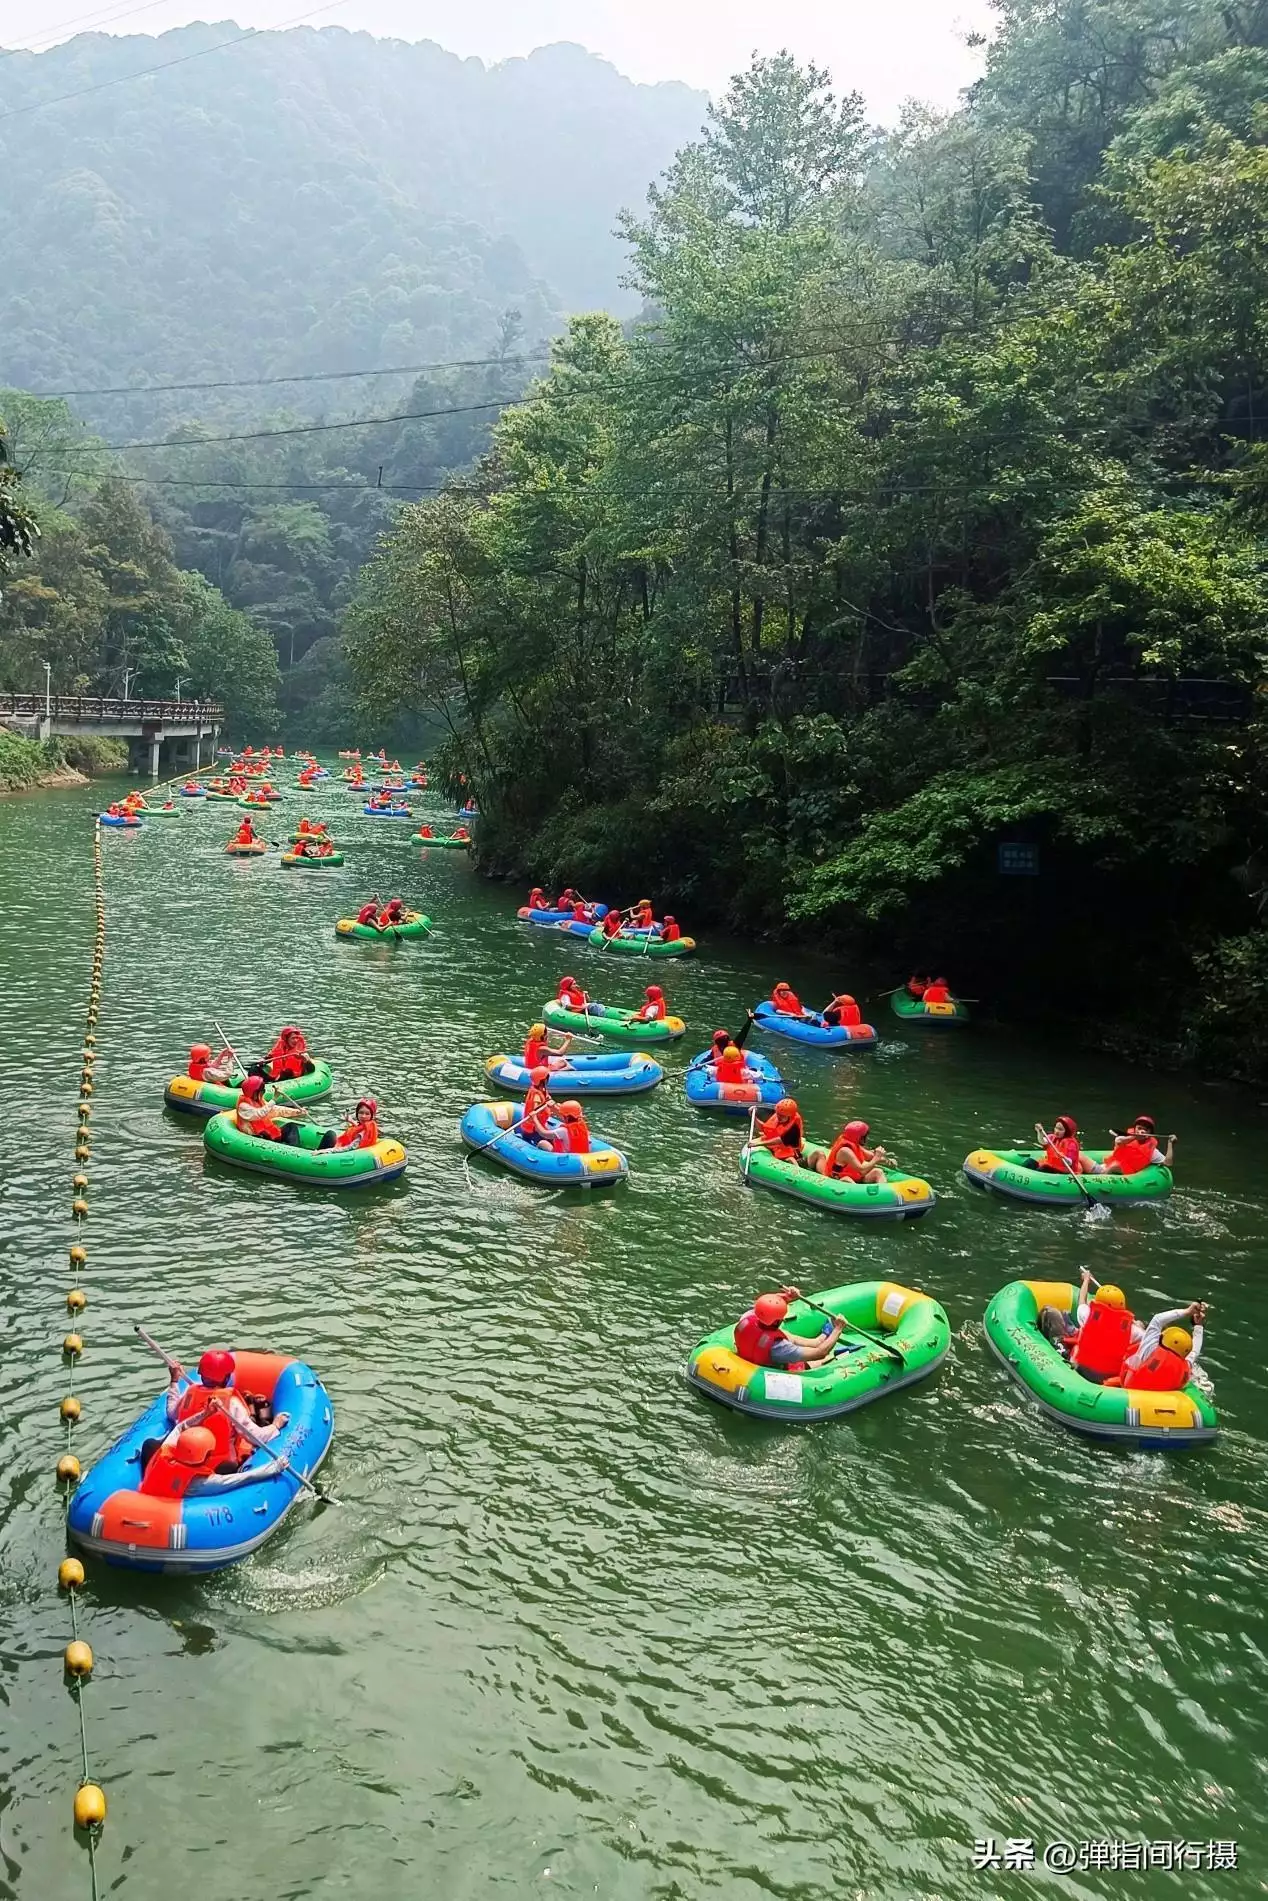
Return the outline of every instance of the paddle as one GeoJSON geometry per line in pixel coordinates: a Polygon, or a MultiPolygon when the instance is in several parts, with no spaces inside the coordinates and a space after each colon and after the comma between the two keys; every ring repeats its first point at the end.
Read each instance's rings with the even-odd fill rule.
{"type": "Polygon", "coordinates": [[[802,1295],[796,1297],[806,1306],[822,1315],[834,1324],[839,1320],[843,1329],[865,1340],[870,1344],[879,1347],[905,1367],[905,1356],[900,1349],[874,1334],[845,1320],[843,1316],[835,1315],[818,1303],[802,1295]]]}
{"type": "Polygon", "coordinates": [[[1051,1153],[1055,1154],[1065,1170],[1075,1182],[1083,1197],[1091,1207],[1108,1217],[1109,1209],[1105,1202],[1093,1196],[1079,1173],[1069,1162],[1065,1156],[1055,1145],[1055,1137],[1049,1136],[1037,1121],[1035,1128],[1036,1133],[1044,1147],[1051,1153]]]}
{"type": "Polygon", "coordinates": [[[505,1129],[499,1129],[493,1137],[475,1147],[472,1152],[478,1155],[510,1134],[516,1132],[545,1109],[553,1109],[557,1106],[547,1092],[546,1101],[538,1106],[531,1114],[525,1116],[505,1129]]]}
{"type": "Polygon", "coordinates": [[[220,1399],[213,1399],[211,1408],[224,1414],[235,1430],[258,1450],[265,1452],[275,1463],[279,1471],[287,1472],[322,1504],[337,1505],[342,1502],[311,1480],[295,1466],[287,1454],[275,1451],[272,1443],[254,1427],[237,1416],[220,1399]]]}
{"type": "Polygon", "coordinates": [[[754,1145],[755,1129],[757,1110],[759,1105],[755,1102],[751,1107],[749,1131],[744,1153],[742,1171],[744,1180],[748,1182],[752,1150],[754,1145]]]}

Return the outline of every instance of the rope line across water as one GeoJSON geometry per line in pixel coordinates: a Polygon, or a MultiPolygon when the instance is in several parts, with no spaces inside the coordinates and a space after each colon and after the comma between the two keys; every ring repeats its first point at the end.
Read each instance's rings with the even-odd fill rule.
{"type": "MultiPolygon", "coordinates": [[[[87,1294],[79,1283],[87,1263],[87,1250],[81,1237],[88,1214],[89,1179],[86,1166],[93,1150],[90,1131],[97,1034],[103,978],[105,941],[105,905],[101,825],[96,821],[93,832],[93,864],[95,929],[78,1098],[71,1211],[74,1239],[68,1251],[71,1284],[64,1299],[72,1325],[60,1344],[64,1359],[73,1370],[83,1352],[82,1317],[87,1305],[87,1294]]],[[[58,1568],[58,1587],[67,1595],[72,1637],[63,1654],[64,1667],[75,1698],[79,1729],[81,1773],[73,1804],[74,1826],[86,1833],[92,1901],[100,1901],[96,1849],[106,1814],[106,1796],[91,1774],[83,1694],[95,1661],[90,1647],[80,1634],[78,1594],[84,1583],[84,1567],[78,1558],[64,1556],[58,1568]]],[[[57,1466],[57,1479],[63,1489],[66,1514],[82,1468],[72,1449],[74,1431],[83,1411],[78,1397],[68,1393],[61,1402],[60,1414],[65,1430],[65,1448],[57,1466]]]]}

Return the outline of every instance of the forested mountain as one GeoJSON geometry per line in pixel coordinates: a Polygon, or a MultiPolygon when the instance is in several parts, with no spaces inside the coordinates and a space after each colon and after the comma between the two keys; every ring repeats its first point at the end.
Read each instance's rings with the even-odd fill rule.
{"type": "Polygon", "coordinates": [[[1199,0],[1006,0],[985,77],[958,114],[917,110],[879,140],[863,125],[860,102],[784,56],[742,75],[627,228],[636,283],[657,320],[628,334],[602,315],[575,319],[547,377],[499,421],[477,481],[407,507],[365,572],[350,624],[354,672],[368,709],[426,706],[450,721],[447,755],[479,794],[482,863],[608,892],[651,888],[690,917],[854,939],[887,957],[949,966],[967,993],[1011,999],[1033,1015],[1132,1025],[1152,1047],[1200,1054],[1243,1074],[1268,1074],[1268,449],[1268,11],[1199,0]]]}
{"type": "MultiPolygon", "coordinates": [[[[42,54],[16,52],[0,59],[0,381],[32,389],[314,372],[489,355],[503,311],[517,308],[529,344],[556,329],[561,308],[616,307],[621,254],[612,230],[621,205],[640,201],[647,182],[701,122],[705,100],[682,86],[636,86],[576,47],[556,46],[492,69],[429,45],[387,41],[334,28],[259,34],[231,47],[237,27],[196,25],[154,38],[86,34],[42,54]],[[152,66],[152,76],[116,82],[152,66]]],[[[85,413],[116,428],[142,413],[86,404],[85,413]]]]}

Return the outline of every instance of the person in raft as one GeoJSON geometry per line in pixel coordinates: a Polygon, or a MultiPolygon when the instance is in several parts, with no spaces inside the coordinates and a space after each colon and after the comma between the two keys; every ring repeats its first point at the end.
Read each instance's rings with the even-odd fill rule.
{"type": "Polygon", "coordinates": [[[649,1023],[666,1020],[668,1013],[667,1005],[662,988],[654,984],[646,987],[644,1004],[636,1011],[629,1014],[626,1019],[629,1023],[649,1023]]]}
{"type": "Polygon", "coordinates": [[[531,1025],[523,1047],[522,1058],[523,1064],[531,1073],[542,1066],[548,1071],[567,1068],[566,1053],[572,1046],[574,1038],[570,1035],[564,1034],[561,1042],[551,1045],[551,1033],[543,1023],[537,1022],[531,1025]]]}
{"type": "Polygon", "coordinates": [[[682,935],[680,927],[672,915],[667,914],[664,918],[661,933],[661,941],[666,943],[680,941],[682,935]]]}
{"type": "Polygon", "coordinates": [[[641,898],[629,913],[629,922],[632,929],[639,931],[651,931],[655,926],[654,910],[649,898],[641,898]]]}
{"type": "Polygon", "coordinates": [[[1095,1165],[1081,1150],[1076,1119],[1068,1114],[1056,1117],[1051,1134],[1046,1133],[1040,1124],[1035,1127],[1042,1146],[1034,1164],[1039,1171],[1065,1174],[1071,1171],[1082,1174],[1091,1173],[1095,1165]]]}
{"type": "Polygon", "coordinates": [[[548,1125],[556,1107],[549,1093],[550,1071],[543,1063],[530,1071],[530,1085],[526,1094],[517,1132],[530,1144],[554,1150],[555,1135],[548,1125]]]}
{"type": "Polygon", "coordinates": [[[1102,1382],[1108,1386],[1119,1386],[1131,1390],[1178,1391],[1198,1376],[1206,1380],[1198,1365],[1203,1345],[1206,1304],[1196,1300],[1185,1307],[1159,1313],[1150,1320],[1138,1344],[1122,1363],[1121,1373],[1102,1382]],[[1182,1323],[1188,1320],[1192,1326],[1191,1332],[1182,1323]]]}
{"type": "Polygon", "coordinates": [[[861,1011],[854,997],[846,992],[832,996],[822,1012],[823,1023],[828,1027],[856,1027],[862,1024],[861,1011]]]}
{"type": "Polygon", "coordinates": [[[1039,1313],[1038,1324],[1045,1337],[1060,1350],[1079,1374],[1093,1383],[1104,1384],[1119,1373],[1124,1360],[1143,1331],[1128,1308],[1123,1291],[1115,1285],[1099,1284],[1093,1294],[1091,1271],[1083,1269],[1074,1319],[1058,1308],[1046,1305],[1039,1313]]]}
{"type": "Polygon", "coordinates": [[[307,1053],[306,1039],[296,1026],[284,1026],[271,1050],[266,1057],[248,1066],[248,1074],[275,1082],[298,1078],[311,1073],[315,1066],[307,1053]]]}
{"type": "Polygon", "coordinates": [[[589,1153],[591,1146],[590,1132],[585,1120],[582,1105],[578,1100],[568,1099],[556,1104],[556,1113],[562,1125],[562,1135],[554,1136],[553,1147],[557,1153],[589,1153]]]}
{"type": "Polygon", "coordinates": [[[233,1354],[223,1349],[210,1349],[198,1361],[197,1378],[179,1395],[176,1388],[184,1373],[179,1363],[172,1363],[165,1406],[169,1430],[165,1437],[145,1439],[138,1455],[143,1471],[142,1489],[149,1495],[180,1496],[195,1482],[223,1489],[226,1485],[269,1477],[282,1468],[280,1461],[272,1461],[239,1477],[240,1468],[257,1448],[236,1426],[251,1427],[256,1442],[270,1443],[289,1422],[285,1411],[261,1424],[254,1406],[235,1386],[236,1364],[233,1354]]]}
{"type": "Polygon", "coordinates": [[[925,986],[922,1000],[927,1005],[939,1003],[944,1004],[954,1002],[952,994],[946,979],[940,976],[935,978],[925,986]]]}
{"type": "Polygon", "coordinates": [[[931,980],[927,975],[913,973],[908,979],[905,987],[907,994],[916,1000],[923,1000],[931,980]]]}
{"type": "Polygon", "coordinates": [[[186,1074],[195,1082],[226,1083],[237,1073],[237,1063],[233,1052],[224,1047],[213,1057],[211,1047],[203,1041],[190,1047],[186,1074]]]}
{"type": "Polygon", "coordinates": [[[419,837],[423,839],[432,839],[435,835],[432,827],[426,823],[422,823],[419,828],[419,837]]]}
{"type": "Polygon", "coordinates": [[[609,941],[622,935],[622,915],[615,907],[606,913],[601,925],[601,929],[605,940],[609,941]]]}
{"type": "Polygon", "coordinates": [[[838,1317],[817,1337],[806,1339],[791,1336],[783,1331],[781,1324],[787,1315],[790,1301],[800,1298],[800,1289],[790,1286],[776,1292],[760,1294],[735,1326],[735,1353],[750,1363],[791,1372],[803,1371],[817,1365],[831,1356],[844,1329],[844,1322],[838,1317]]]}
{"type": "Polygon", "coordinates": [[[772,991],[770,1001],[774,1009],[781,1014],[802,1019],[813,1013],[807,1011],[796,994],[787,982],[782,980],[776,983],[772,991]]]}
{"type": "Polygon", "coordinates": [[[257,842],[257,837],[251,817],[247,815],[239,824],[233,843],[239,846],[244,846],[257,842]]]}
{"type": "Polygon", "coordinates": [[[1111,1130],[1114,1146],[1111,1157],[1096,1166],[1096,1173],[1132,1175],[1152,1166],[1172,1167],[1176,1134],[1168,1134],[1165,1151],[1158,1146],[1154,1118],[1140,1114],[1124,1135],[1111,1130]]]}
{"type": "Polygon", "coordinates": [[[879,1183],[887,1180],[883,1164],[895,1165],[895,1158],[880,1146],[868,1151],[865,1145],[870,1129],[869,1124],[861,1120],[853,1120],[845,1126],[827,1151],[814,1156],[812,1164],[816,1171],[831,1179],[857,1183],[879,1183]]]}
{"type": "Polygon", "coordinates": [[[530,890],[526,908],[530,910],[543,910],[552,908],[545,896],[542,887],[536,885],[530,890]]]}
{"type": "Polygon", "coordinates": [[[556,1001],[566,1009],[575,1013],[584,1014],[588,1006],[587,996],[574,976],[565,976],[560,980],[556,1001]]]}
{"type": "Polygon", "coordinates": [[[455,840],[462,842],[470,842],[471,836],[468,828],[464,825],[459,825],[452,835],[455,840]]]}
{"type": "Polygon", "coordinates": [[[745,1084],[758,1080],[758,1073],[747,1065],[741,1048],[728,1040],[719,1053],[715,1051],[711,1066],[716,1081],[720,1084],[745,1084]]]}
{"type": "Polygon", "coordinates": [[[378,928],[383,932],[407,921],[405,905],[403,899],[397,897],[390,899],[377,920],[378,928]]]}
{"type": "Polygon", "coordinates": [[[380,1139],[377,1121],[377,1100],[372,1097],[364,1097],[355,1104],[354,1119],[335,1137],[331,1131],[325,1131],[319,1146],[323,1148],[357,1148],[366,1149],[375,1147],[380,1139]]]}
{"type": "MultiPolygon", "coordinates": [[[[729,1048],[740,1047],[732,1033],[725,1029],[718,1029],[713,1032],[708,1050],[693,1060],[689,1067],[708,1066],[712,1067],[722,1060],[729,1048]]],[[[746,1075],[745,1080],[750,1080],[759,1073],[754,1070],[746,1075]]],[[[747,1012],[749,1020],[753,1021],[753,1012],[747,1012]]]]}
{"type": "Polygon", "coordinates": [[[799,1107],[794,1099],[786,1097],[778,1102],[771,1114],[758,1125],[760,1132],[757,1144],[769,1148],[773,1159],[805,1168],[814,1166],[805,1150],[805,1131],[799,1107]]]}

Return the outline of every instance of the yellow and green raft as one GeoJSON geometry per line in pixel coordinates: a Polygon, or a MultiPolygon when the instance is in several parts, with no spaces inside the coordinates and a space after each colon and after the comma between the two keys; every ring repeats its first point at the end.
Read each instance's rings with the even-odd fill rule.
{"type": "Polygon", "coordinates": [[[1074,1319],[1078,1303],[1078,1289],[1071,1283],[1019,1280],[1008,1283],[993,1297],[985,1313],[985,1334],[990,1347],[1048,1416],[1086,1436],[1152,1450],[1173,1450],[1213,1440],[1218,1434],[1218,1416],[1209,1398],[1195,1382],[1169,1392],[1108,1387],[1085,1379],[1041,1330],[1038,1317],[1049,1306],[1074,1319]]]}
{"type": "MultiPolygon", "coordinates": [[[[816,1304],[849,1323],[830,1359],[801,1373],[756,1365],[737,1354],[733,1324],[709,1335],[694,1348],[683,1371],[688,1383],[710,1397],[740,1412],[793,1424],[807,1424],[841,1415],[930,1376],[945,1358],[950,1346],[950,1326],[943,1306],[928,1295],[887,1280],[845,1285],[813,1296],[816,1304]]],[[[824,1316],[802,1301],[795,1301],[782,1331],[807,1340],[820,1336],[826,1325],[824,1316]]]]}

